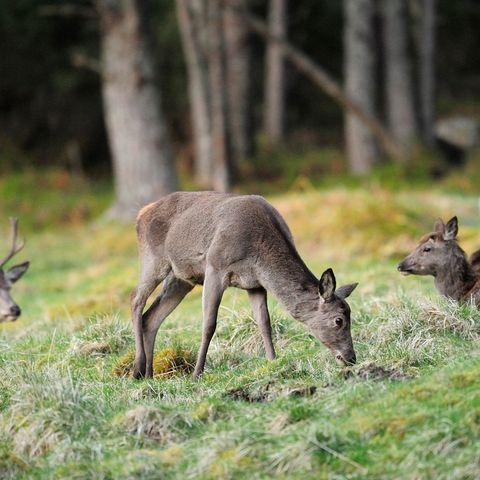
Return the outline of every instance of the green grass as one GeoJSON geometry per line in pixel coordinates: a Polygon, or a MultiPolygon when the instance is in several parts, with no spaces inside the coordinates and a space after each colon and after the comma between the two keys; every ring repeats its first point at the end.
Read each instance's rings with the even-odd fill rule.
{"type": "MultiPolygon", "coordinates": [[[[432,278],[402,278],[394,266],[432,225],[437,216],[459,215],[461,242],[469,253],[480,245],[480,221],[476,196],[448,193],[436,188],[391,191],[379,185],[367,191],[356,186],[288,193],[270,198],[291,225],[299,250],[313,271],[319,273],[332,265],[339,283],[361,282],[349,301],[353,312],[353,336],[359,364],[350,369],[339,369],[328,352],[269,297],[277,359],[270,363],[264,357],[261,339],[252,318],[245,292],[232,289],[225,295],[203,378],[195,383],[188,375],[163,376],[145,382],[115,375],[115,368],[134,348],[129,318],[129,293],[135,285],[138,267],[133,226],[94,220],[110,197],[105,189],[79,184],[67,196],[63,181],[50,181],[48,192],[34,189],[35,175],[3,178],[0,187],[5,202],[0,205],[0,218],[19,214],[27,245],[18,259],[31,258],[32,268],[11,292],[25,312],[16,323],[0,324],[0,478],[174,478],[457,479],[477,478],[480,467],[480,311],[469,305],[458,306],[435,293],[432,278]],[[73,214],[80,204],[89,205],[89,214],[80,218],[73,214]],[[15,203],[15,185],[24,185],[21,201],[15,203]],[[66,201],[49,207],[54,198],[66,201]]],[[[197,352],[201,333],[201,290],[197,287],[162,326],[155,350],[197,352]]],[[[3,234],[9,226],[5,219],[0,229],[3,234]]]]}

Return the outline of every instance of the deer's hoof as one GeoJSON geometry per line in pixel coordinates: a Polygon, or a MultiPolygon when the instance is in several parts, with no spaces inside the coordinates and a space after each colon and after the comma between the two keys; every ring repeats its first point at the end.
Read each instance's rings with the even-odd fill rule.
{"type": "Polygon", "coordinates": [[[135,362],[133,371],[132,376],[134,379],[138,379],[143,378],[147,375],[145,375],[146,372],[145,363],[139,362],[135,362]]]}

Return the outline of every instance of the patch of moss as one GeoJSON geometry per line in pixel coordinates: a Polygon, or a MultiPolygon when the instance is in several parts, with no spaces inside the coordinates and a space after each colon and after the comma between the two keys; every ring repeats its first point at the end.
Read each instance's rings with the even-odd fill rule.
{"type": "MultiPolygon", "coordinates": [[[[157,378],[160,377],[170,377],[187,374],[193,371],[195,360],[193,353],[187,350],[168,347],[155,354],[153,361],[153,376],[157,378]]],[[[135,356],[135,352],[128,352],[119,359],[113,370],[114,374],[121,377],[128,376],[132,373],[135,356]]]]}
{"type": "Polygon", "coordinates": [[[154,377],[168,377],[178,375],[187,374],[193,371],[195,359],[191,351],[181,349],[177,349],[173,347],[169,347],[162,350],[155,355],[153,361],[153,371],[154,377]]]}
{"type": "Polygon", "coordinates": [[[135,352],[128,352],[120,358],[114,367],[113,372],[116,376],[123,377],[127,376],[132,372],[135,355],[135,352]]]}

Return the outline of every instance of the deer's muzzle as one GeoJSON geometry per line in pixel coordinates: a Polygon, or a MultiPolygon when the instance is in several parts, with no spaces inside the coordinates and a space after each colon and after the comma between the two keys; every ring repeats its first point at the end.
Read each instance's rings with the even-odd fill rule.
{"type": "Polygon", "coordinates": [[[338,364],[343,366],[347,366],[352,365],[356,363],[356,356],[354,351],[350,352],[347,354],[342,354],[341,352],[337,351],[335,358],[338,364]]]}

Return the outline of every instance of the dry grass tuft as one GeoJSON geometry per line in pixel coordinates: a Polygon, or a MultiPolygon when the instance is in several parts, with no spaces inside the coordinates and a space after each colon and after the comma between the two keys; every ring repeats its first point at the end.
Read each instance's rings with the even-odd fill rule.
{"type": "Polygon", "coordinates": [[[152,407],[140,406],[126,412],[123,416],[117,419],[117,423],[127,430],[129,434],[139,436],[145,436],[151,439],[164,443],[172,441],[176,436],[172,426],[173,422],[173,418],[167,415],[158,409],[152,407]]]}
{"type": "Polygon", "coordinates": [[[116,315],[105,315],[90,319],[86,328],[72,338],[70,346],[70,352],[75,355],[84,355],[88,356],[93,355],[99,356],[119,352],[129,344],[132,339],[131,327],[125,322],[120,321],[116,315]]]}
{"type": "Polygon", "coordinates": [[[110,346],[105,342],[99,342],[93,341],[95,342],[72,342],[71,348],[71,352],[75,354],[86,355],[86,356],[99,355],[97,356],[105,355],[111,352],[110,346]]]}

